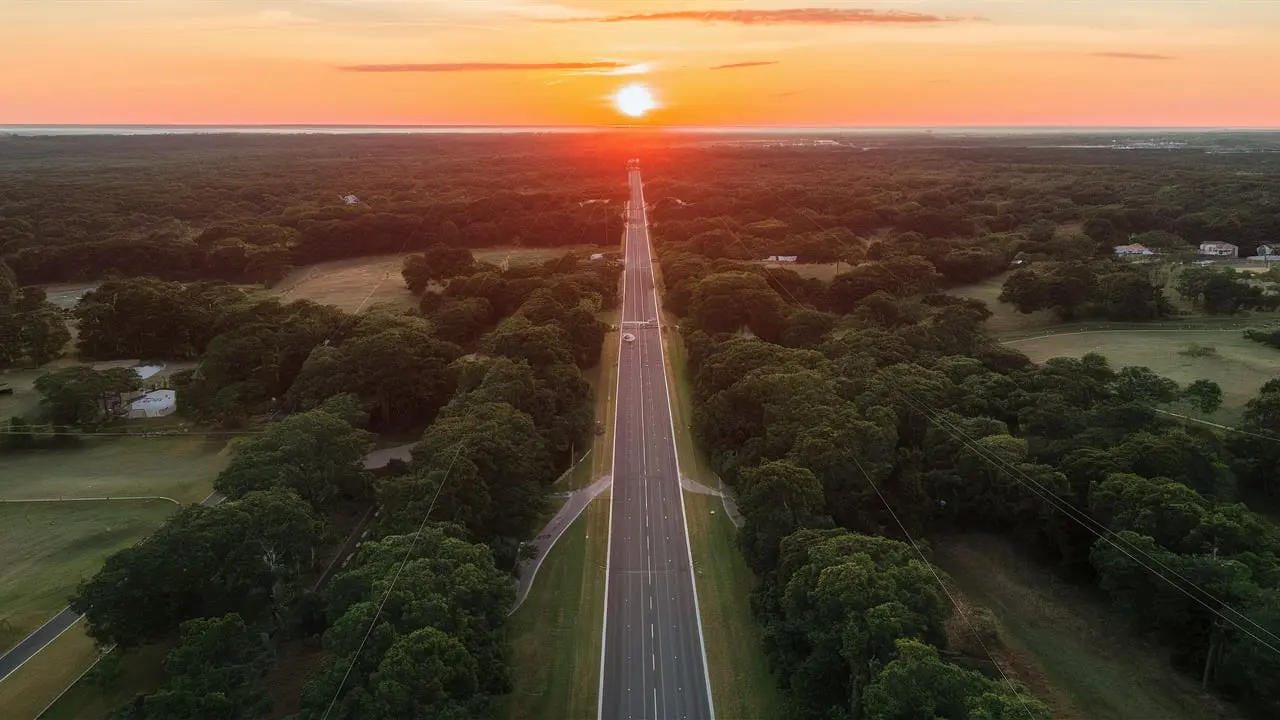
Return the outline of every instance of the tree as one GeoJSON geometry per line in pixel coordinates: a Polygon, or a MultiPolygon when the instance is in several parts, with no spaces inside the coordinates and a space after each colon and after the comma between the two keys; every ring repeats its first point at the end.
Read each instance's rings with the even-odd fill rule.
{"type": "Polygon", "coordinates": [[[54,307],[46,306],[33,309],[19,314],[19,340],[24,351],[31,363],[37,367],[61,356],[64,348],[71,339],[71,335],[62,312],[54,307]]]}
{"type": "Polygon", "coordinates": [[[357,498],[367,494],[367,480],[363,468],[363,457],[373,445],[373,435],[354,427],[344,419],[318,409],[292,416],[269,426],[261,436],[244,441],[234,449],[231,460],[214,482],[215,489],[230,498],[240,498],[253,491],[284,487],[295,491],[314,508],[323,508],[338,497],[357,498]]]}
{"type": "Polygon", "coordinates": [[[1079,262],[1066,262],[1046,267],[1035,266],[1018,270],[1011,274],[1002,288],[998,301],[1012,304],[1019,312],[1030,313],[1050,308],[1064,320],[1073,320],[1079,308],[1087,301],[1094,290],[1097,277],[1087,264],[1079,262]]]}
{"type": "Polygon", "coordinates": [[[820,482],[810,471],[783,461],[773,461],[743,471],[739,480],[740,507],[744,520],[738,539],[750,565],[760,575],[771,572],[776,565],[778,548],[783,538],[800,529],[828,525],[830,520],[825,514],[825,500],[820,482]]]}
{"type": "Polygon", "coordinates": [[[168,653],[165,662],[168,679],[157,691],[116,716],[121,720],[253,720],[270,711],[272,702],[263,680],[270,665],[270,654],[263,635],[245,624],[240,615],[232,613],[218,617],[192,619],[181,624],[179,645],[168,653]]]}
{"type": "Polygon", "coordinates": [[[470,272],[474,265],[474,259],[469,249],[438,243],[427,248],[423,254],[410,256],[405,259],[402,273],[409,290],[416,294],[422,293],[431,282],[464,275],[470,272]]]}
{"type": "Polygon", "coordinates": [[[311,549],[319,545],[321,524],[302,500],[290,491],[278,490],[212,506],[188,506],[178,511],[148,540],[110,555],[99,572],[79,586],[70,606],[87,617],[88,633],[101,645],[118,644],[122,651],[165,638],[178,629],[182,622],[195,618],[237,613],[254,623],[279,614],[298,595],[297,589],[310,565],[311,549]]]}
{"type": "Polygon", "coordinates": [[[895,642],[896,656],[878,672],[863,697],[862,719],[867,720],[913,720],[924,718],[939,720],[1012,720],[1019,717],[1034,720],[1050,720],[1050,710],[1034,697],[987,678],[975,672],[942,661],[936,648],[914,639],[900,639],[895,642]]]}
{"type": "Polygon", "coordinates": [[[1114,391],[1119,399],[1128,402],[1137,402],[1151,404],[1164,404],[1174,402],[1179,396],[1179,387],[1176,382],[1157,374],[1148,367],[1126,366],[1119,371],[1113,384],[1114,391]]]}
{"type": "Polygon", "coordinates": [[[489,701],[479,693],[478,663],[459,640],[433,627],[423,627],[396,640],[369,679],[371,690],[370,706],[376,710],[376,717],[393,718],[438,718],[442,720],[466,720],[480,716],[489,701]]]}
{"type": "Polygon", "coordinates": [[[1198,379],[1189,384],[1182,392],[1182,400],[1202,414],[1211,415],[1221,408],[1223,400],[1223,393],[1221,388],[1217,383],[1203,379],[1198,379]]]}
{"type": "Polygon", "coordinates": [[[54,424],[68,425],[86,429],[93,429],[110,420],[115,409],[120,406],[122,394],[138,390],[141,386],[140,377],[131,368],[114,368],[103,371],[97,371],[85,366],[75,366],[44,373],[35,380],[34,387],[41,395],[41,408],[54,424]]]}
{"type": "Polygon", "coordinates": [[[460,527],[432,522],[411,535],[394,535],[366,543],[350,568],[336,575],[327,592],[328,615],[335,620],[323,638],[332,658],[320,675],[304,687],[301,720],[317,720],[325,716],[337,720],[376,717],[434,717],[463,719],[488,716],[492,697],[511,690],[506,666],[507,651],[503,628],[515,592],[508,575],[496,569],[490,549],[461,539],[460,527]]]}

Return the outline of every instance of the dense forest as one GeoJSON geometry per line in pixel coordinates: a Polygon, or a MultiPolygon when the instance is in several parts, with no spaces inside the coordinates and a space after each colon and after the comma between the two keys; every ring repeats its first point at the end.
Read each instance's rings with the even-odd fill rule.
{"type": "MultiPolygon", "coordinates": [[[[82,301],[81,356],[201,356],[201,365],[175,379],[187,416],[234,428],[269,413],[287,416],[240,441],[214,485],[227,502],[183,509],[145,543],[112,555],[102,570],[82,585],[72,603],[98,642],[124,652],[177,635],[167,685],[119,710],[119,718],[221,717],[229,708],[248,718],[271,707],[263,679],[271,664],[260,631],[276,644],[322,637],[328,661],[302,695],[298,717],[475,717],[488,715],[493,697],[509,691],[503,625],[513,597],[511,578],[524,542],[532,536],[548,485],[569,464],[571,447],[592,432],[591,391],[581,371],[598,363],[605,330],[594,314],[617,304],[617,264],[565,257],[539,265],[503,270],[480,263],[458,263],[454,273],[423,293],[428,312],[399,314],[376,310],[356,317],[316,303],[253,300],[236,288],[138,279],[106,282],[82,301]],[[314,584],[321,557],[331,555],[341,521],[372,503],[381,508],[374,538],[325,590],[314,584]],[[371,473],[361,463],[379,433],[424,427],[412,459],[371,473]],[[485,308],[446,339],[436,336],[434,321],[461,303],[485,308]],[[154,315],[160,327],[184,327],[186,332],[139,332],[136,317],[154,315]],[[389,601],[390,568],[401,579],[389,601]]],[[[74,387],[92,405],[102,383],[74,387]]],[[[76,373],[110,379],[114,373],[77,368],[76,373]]]]}
{"type": "MultiPolygon", "coordinates": [[[[606,330],[597,313],[617,307],[620,267],[611,253],[595,260],[576,253],[522,267],[477,262],[473,249],[616,243],[625,159],[643,157],[666,310],[678,317],[693,386],[695,436],[740,502],[739,547],[760,583],[751,596],[769,662],[794,718],[1048,718],[1047,706],[980,658],[958,658],[942,628],[954,610],[928,557],[930,536],[974,530],[1003,535],[1070,582],[1102,592],[1137,629],[1159,639],[1177,667],[1260,717],[1280,716],[1280,532],[1252,509],[1273,499],[1280,460],[1280,379],[1266,384],[1243,411],[1242,433],[1222,435],[1157,411],[1219,408],[1224,390],[1206,378],[1180,384],[1141,366],[1116,366],[1097,354],[1036,364],[985,333],[991,307],[947,292],[1005,274],[999,300],[1025,314],[1047,309],[1058,319],[1148,322],[1179,313],[1167,291],[1171,263],[1118,261],[1111,247],[1139,241],[1184,264],[1202,241],[1236,242],[1244,256],[1280,235],[1276,154],[1035,148],[1004,140],[844,140],[831,147],[789,147],[663,134],[552,137],[269,137],[0,138],[0,367],[38,367],[69,352],[81,360],[186,360],[196,366],[172,376],[182,418],[212,431],[241,434],[214,485],[226,502],[181,508],[147,541],[113,554],[72,599],[98,644],[125,654],[169,642],[165,683],[116,711],[120,720],[243,717],[489,717],[511,685],[505,625],[516,567],[535,531],[549,487],[593,430],[592,391],[583,374],[599,363],[606,330]],[[330,305],[269,298],[248,283],[271,285],[290,267],[334,259],[405,253],[402,278],[417,307],[350,314],[330,305]],[[267,680],[283,647],[310,643],[323,649],[304,688],[283,702],[267,680]],[[381,436],[416,437],[411,460],[371,471],[361,462],[381,436]],[[376,512],[369,535],[347,565],[326,572],[358,518],[376,512]],[[95,281],[70,311],[57,308],[36,284],[95,281]],[[826,280],[760,261],[778,255],[837,266],[826,280]]],[[[62,363],[39,375],[40,417],[11,417],[1,453],[32,453],[119,422],[104,399],[141,388],[133,371],[62,363]]],[[[1250,275],[1217,265],[1180,268],[1171,287],[1187,305],[1214,316],[1276,309],[1275,270],[1250,275]]],[[[1275,329],[1249,329],[1245,337],[1275,347],[1275,329]]]]}
{"type": "MultiPolygon", "coordinates": [[[[898,254],[891,248],[827,283],[729,257],[711,237],[740,240],[732,225],[691,235],[689,211],[670,206],[653,214],[668,309],[678,315],[694,381],[695,431],[721,478],[736,489],[745,521],[740,547],[761,581],[752,602],[764,632],[765,649],[795,717],[1007,717],[1041,713],[1035,702],[982,679],[938,681],[935,691],[902,684],[927,676],[890,673],[899,662],[937,663],[941,618],[949,613],[917,540],[948,531],[985,531],[1004,535],[1073,582],[1099,588],[1137,628],[1162,638],[1177,665],[1261,717],[1280,712],[1271,673],[1280,668],[1276,637],[1280,634],[1280,532],[1240,501],[1270,495],[1280,435],[1273,408],[1280,399],[1280,382],[1269,382],[1245,409],[1243,431],[1226,439],[1156,412],[1179,404],[1212,412],[1221,402],[1221,388],[1205,379],[1182,386],[1143,367],[1114,367],[1096,353],[1037,365],[982,332],[991,312],[982,302],[946,295],[949,279],[926,253],[898,254]],[[877,285],[848,290],[858,269],[877,285]],[[912,697],[919,705],[884,707],[886,694],[896,702],[912,697]]],[[[1121,299],[1109,316],[1140,320],[1162,312],[1163,299],[1146,290],[1104,295],[1121,299]]],[[[1098,258],[1089,262],[1118,277],[1101,284],[1143,286],[1137,270],[1098,258]]],[[[1015,271],[1001,299],[1017,305],[1026,281],[1015,271]]],[[[1064,259],[1051,273],[1086,272],[1091,264],[1064,259]]],[[[1232,277],[1209,267],[1195,278],[1232,277]]]]}

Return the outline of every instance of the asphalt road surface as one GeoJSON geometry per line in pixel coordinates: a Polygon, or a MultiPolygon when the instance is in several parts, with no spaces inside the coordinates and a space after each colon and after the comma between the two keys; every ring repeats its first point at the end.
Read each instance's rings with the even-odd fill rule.
{"type": "Polygon", "coordinates": [[[598,712],[601,720],[631,718],[700,720],[714,718],[677,464],[652,268],[652,260],[639,170],[629,171],[631,195],[625,249],[622,331],[635,337],[622,343],[618,372],[606,598],[598,712]]]}

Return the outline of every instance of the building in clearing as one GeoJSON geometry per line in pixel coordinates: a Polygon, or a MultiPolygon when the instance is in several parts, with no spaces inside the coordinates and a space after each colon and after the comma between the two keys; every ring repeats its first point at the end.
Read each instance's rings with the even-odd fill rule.
{"type": "Polygon", "coordinates": [[[776,263],[796,263],[798,259],[798,256],[792,255],[773,255],[766,258],[765,262],[776,263]]]}
{"type": "Polygon", "coordinates": [[[1239,249],[1237,245],[1224,242],[1204,242],[1199,245],[1199,254],[1207,256],[1228,257],[1239,257],[1239,249]]]}
{"type": "Polygon", "coordinates": [[[173,413],[176,409],[176,392],[171,389],[162,389],[146,393],[131,403],[128,416],[131,419],[164,417],[173,413]]]}
{"type": "Polygon", "coordinates": [[[1134,243],[1136,244],[1119,245],[1114,247],[1114,254],[1119,257],[1136,256],[1151,256],[1157,254],[1152,250],[1143,245],[1134,243]]]}
{"type": "Polygon", "coordinates": [[[1256,252],[1257,256],[1280,256],[1280,244],[1264,244],[1258,246],[1256,252]]]}

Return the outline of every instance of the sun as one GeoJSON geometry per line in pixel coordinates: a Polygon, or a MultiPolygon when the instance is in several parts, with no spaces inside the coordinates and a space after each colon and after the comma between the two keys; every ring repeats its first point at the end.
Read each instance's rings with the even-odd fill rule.
{"type": "Polygon", "coordinates": [[[659,105],[650,88],[642,83],[631,83],[621,88],[614,94],[613,99],[614,106],[619,112],[628,116],[637,118],[642,117],[659,105]]]}

